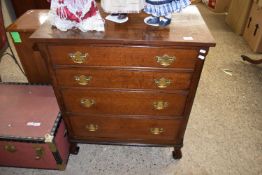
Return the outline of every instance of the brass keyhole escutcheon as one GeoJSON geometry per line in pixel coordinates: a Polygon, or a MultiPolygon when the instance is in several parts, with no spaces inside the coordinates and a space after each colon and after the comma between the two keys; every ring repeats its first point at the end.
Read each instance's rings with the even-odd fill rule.
{"type": "Polygon", "coordinates": [[[168,105],[168,102],[162,101],[157,101],[153,103],[154,108],[157,110],[162,110],[168,107],[169,103],[168,105]]]}
{"type": "Polygon", "coordinates": [[[176,59],[175,55],[174,57],[173,55],[172,57],[165,54],[166,55],[160,56],[156,56],[156,59],[158,63],[164,67],[167,67],[171,65],[176,59]]]}
{"type": "Polygon", "coordinates": [[[150,131],[153,135],[158,135],[164,132],[164,129],[162,128],[151,128],[150,131]]]}
{"type": "Polygon", "coordinates": [[[92,78],[92,76],[89,76],[81,75],[79,76],[75,76],[75,81],[77,81],[79,85],[83,85],[84,86],[88,85],[92,78]]]}
{"type": "Polygon", "coordinates": [[[35,150],[35,154],[36,154],[35,158],[36,160],[40,160],[44,155],[44,148],[42,147],[36,147],[35,150]]]}
{"type": "Polygon", "coordinates": [[[4,146],[4,150],[10,153],[13,153],[17,151],[15,145],[8,144],[4,146]]]}
{"type": "Polygon", "coordinates": [[[87,124],[85,128],[89,131],[92,132],[94,132],[98,130],[98,125],[94,124],[89,124],[88,126],[87,124]]]}
{"type": "Polygon", "coordinates": [[[86,62],[87,59],[89,55],[87,54],[89,53],[86,53],[84,54],[79,51],[78,51],[74,53],[69,53],[69,56],[71,60],[75,63],[80,64],[84,64],[82,63],[86,62]]]}
{"type": "Polygon", "coordinates": [[[159,78],[161,79],[156,79],[154,80],[156,85],[158,86],[156,87],[163,89],[163,88],[167,88],[172,82],[172,80],[164,78],[159,78]]]}
{"type": "Polygon", "coordinates": [[[82,99],[81,98],[80,102],[83,107],[88,108],[92,107],[95,103],[95,100],[93,99],[84,99],[86,98],[82,99]]]}

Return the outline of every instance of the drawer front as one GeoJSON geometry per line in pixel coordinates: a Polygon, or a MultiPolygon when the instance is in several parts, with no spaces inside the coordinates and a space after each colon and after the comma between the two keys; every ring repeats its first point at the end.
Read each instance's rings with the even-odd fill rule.
{"type": "Polygon", "coordinates": [[[184,90],[189,88],[191,79],[192,77],[192,73],[177,73],[164,71],[160,72],[147,71],[135,70],[111,70],[91,69],[85,70],[87,69],[76,69],[56,69],[56,75],[59,86],[75,86],[88,87],[111,88],[119,88],[142,89],[167,89],[171,90],[173,89],[184,90]]]}
{"type": "Polygon", "coordinates": [[[66,110],[69,112],[81,113],[98,114],[126,115],[153,115],[176,116],[182,116],[183,114],[187,96],[185,94],[167,93],[157,93],[142,91],[112,91],[77,89],[62,89],[63,98],[65,103],[66,110]]]}
{"type": "Polygon", "coordinates": [[[179,130],[182,125],[183,120],[168,120],[146,119],[137,119],[123,118],[103,117],[81,116],[70,116],[68,119],[72,127],[72,131],[71,135],[78,138],[108,138],[124,140],[128,139],[131,140],[176,140],[179,130]]]}
{"type": "Polygon", "coordinates": [[[52,60],[55,65],[77,65],[100,66],[120,66],[143,67],[159,67],[178,68],[193,69],[198,55],[198,50],[186,49],[160,48],[129,47],[108,47],[76,46],[49,46],[49,51],[52,60]]]}

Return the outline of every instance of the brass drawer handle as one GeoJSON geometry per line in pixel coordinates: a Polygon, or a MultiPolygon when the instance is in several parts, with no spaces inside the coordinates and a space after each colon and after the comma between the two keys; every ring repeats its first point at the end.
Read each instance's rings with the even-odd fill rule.
{"type": "Polygon", "coordinates": [[[81,101],[80,102],[83,107],[88,108],[92,107],[95,103],[95,100],[91,99],[81,99],[81,101]]]}
{"type": "Polygon", "coordinates": [[[74,53],[69,53],[69,57],[71,58],[73,62],[78,64],[82,64],[86,61],[88,56],[89,56],[88,53],[86,53],[84,54],[78,51],[74,53]]]}
{"type": "Polygon", "coordinates": [[[88,131],[93,132],[97,131],[98,129],[98,125],[94,124],[88,124],[90,125],[86,125],[85,127],[88,131]]]}
{"type": "Polygon", "coordinates": [[[150,128],[150,132],[154,135],[158,135],[164,132],[164,129],[162,128],[150,128]]]}
{"type": "Polygon", "coordinates": [[[153,103],[154,108],[157,110],[162,110],[168,107],[169,103],[168,105],[168,102],[162,101],[157,101],[153,103]]]}
{"type": "Polygon", "coordinates": [[[79,85],[84,85],[82,86],[88,85],[92,78],[92,76],[89,76],[81,75],[79,76],[75,76],[75,81],[77,81],[79,85]]]}
{"type": "Polygon", "coordinates": [[[172,57],[165,54],[166,55],[160,56],[156,56],[157,62],[164,67],[167,67],[171,65],[176,59],[176,57],[174,56],[172,57]]]}
{"type": "Polygon", "coordinates": [[[13,153],[17,151],[15,146],[10,144],[4,146],[4,150],[10,153],[13,153]]]}
{"type": "Polygon", "coordinates": [[[35,160],[40,160],[44,155],[44,148],[42,147],[36,147],[35,150],[35,155],[36,153],[35,160]]]}
{"type": "Polygon", "coordinates": [[[154,80],[156,85],[159,87],[157,88],[165,88],[169,86],[172,82],[172,80],[164,78],[159,78],[161,79],[156,79],[154,80]]]}

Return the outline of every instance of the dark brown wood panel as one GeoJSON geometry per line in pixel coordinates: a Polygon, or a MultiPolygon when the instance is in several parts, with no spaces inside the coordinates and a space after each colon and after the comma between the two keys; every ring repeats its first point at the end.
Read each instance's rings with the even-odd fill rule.
{"type": "Polygon", "coordinates": [[[20,33],[20,38],[21,36],[22,43],[14,43],[14,45],[18,54],[27,78],[30,83],[50,83],[50,77],[44,60],[41,56],[41,55],[39,51],[35,51],[34,52],[33,47],[35,43],[31,40],[29,38],[30,34],[31,35],[30,31],[29,33],[20,33]]]}
{"type": "Polygon", "coordinates": [[[8,33],[9,32],[18,32],[21,38],[21,42],[14,42],[14,45],[18,54],[20,60],[28,80],[31,83],[51,83],[46,64],[44,58],[42,58],[40,52],[36,50],[36,43],[30,39],[29,38],[35,30],[37,30],[47,17],[48,13],[48,10],[30,10],[19,18],[12,24],[7,28],[8,33]]]}
{"type": "Polygon", "coordinates": [[[47,2],[47,0],[11,0],[11,1],[13,5],[13,7],[15,11],[16,16],[19,17],[23,15],[26,11],[33,9],[49,9],[50,7],[50,3],[47,2]]]}
{"type": "Polygon", "coordinates": [[[28,32],[32,34],[34,32],[45,22],[48,16],[48,14],[49,10],[31,10],[31,9],[27,11],[21,16],[13,23],[9,26],[8,25],[7,31],[10,32],[14,31],[15,32],[28,32]]]}
{"type": "Polygon", "coordinates": [[[157,60],[157,56],[161,56],[167,55],[171,57],[175,57],[173,62],[169,64],[171,65],[166,67],[170,68],[174,68],[193,69],[199,53],[199,50],[191,49],[160,48],[140,47],[114,47],[92,46],[88,45],[84,46],[76,46],[71,45],[69,46],[49,46],[49,52],[51,56],[52,62],[56,65],[77,65],[100,66],[121,66],[144,67],[161,67],[163,68],[157,60]],[[83,64],[79,64],[75,63],[70,59],[69,54],[75,53],[79,51],[83,54],[87,54],[86,60],[83,64]]]}
{"type": "Polygon", "coordinates": [[[62,91],[63,99],[65,103],[66,110],[69,112],[81,113],[96,114],[101,114],[124,115],[152,115],[175,116],[182,116],[184,111],[185,104],[187,96],[186,94],[178,93],[161,93],[141,91],[112,91],[98,90],[76,89],[63,89],[62,91]],[[168,104],[164,109],[158,110],[154,108],[154,103],[159,101],[167,102],[168,104]],[[93,100],[96,102],[88,108],[83,106],[81,103],[81,99],[86,99],[93,100]]]}
{"type": "Polygon", "coordinates": [[[139,69],[134,70],[116,69],[96,69],[88,68],[90,69],[80,68],[69,69],[56,69],[56,75],[59,86],[68,87],[74,86],[77,87],[86,87],[109,88],[117,88],[140,89],[156,89],[179,90],[186,90],[189,88],[192,76],[192,73],[185,73],[181,72],[181,73],[170,71],[160,71],[152,70],[142,71],[139,69]]]}
{"type": "Polygon", "coordinates": [[[109,138],[123,140],[129,139],[130,140],[162,140],[171,141],[175,142],[176,138],[177,138],[180,127],[182,120],[159,120],[137,119],[119,118],[115,117],[115,118],[100,117],[100,118],[89,116],[70,116],[68,119],[72,127],[72,136],[76,138],[109,138]]]}

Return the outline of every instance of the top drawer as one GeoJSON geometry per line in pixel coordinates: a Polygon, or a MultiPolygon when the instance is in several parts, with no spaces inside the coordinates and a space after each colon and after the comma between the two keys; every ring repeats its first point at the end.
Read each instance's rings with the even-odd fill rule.
{"type": "Polygon", "coordinates": [[[48,48],[53,64],[58,65],[75,65],[98,66],[117,66],[126,67],[124,66],[133,67],[157,67],[178,68],[193,69],[198,55],[198,50],[188,49],[161,48],[132,47],[109,47],[87,46],[49,46],[48,48]]]}

